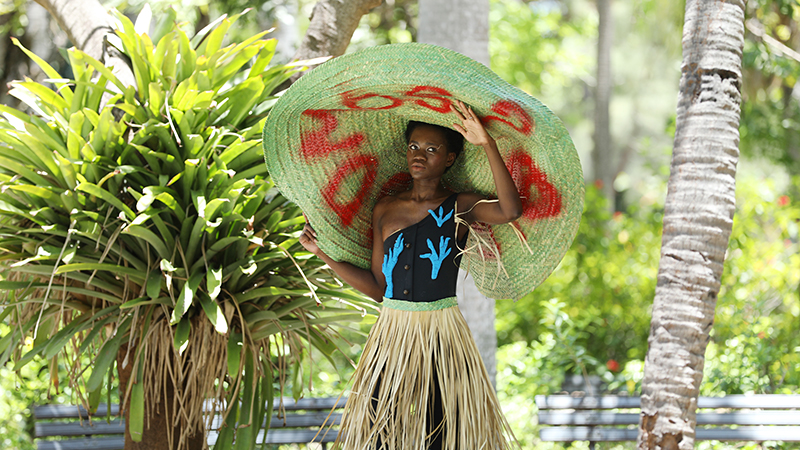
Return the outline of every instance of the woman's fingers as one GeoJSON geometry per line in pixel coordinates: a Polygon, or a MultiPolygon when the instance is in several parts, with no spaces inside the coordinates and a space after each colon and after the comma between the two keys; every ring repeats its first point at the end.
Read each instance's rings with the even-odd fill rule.
{"type": "Polygon", "coordinates": [[[309,243],[316,243],[317,237],[315,231],[306,223],[299,238],[300,244],[309,243]]]}
{"type": "Polygon", "coordinates": [[[314,229],[310,225],[307,221],[306,224],[304,226],[303,232],[306,233],[306,232],[310,232],[312,236],[316,238],[316,233],[314,229]]]}
{"type": "Polygon", "coordinates": [[[453,128],[464,136],[467,141],[475,145],[483,145],[489,142],[490,138],[485,128],[477,115],[473,110],[472,107],[465,104],[460,100],[455,100],[451,107],[461,121],[461,124],[453,123],[453,128]]]}
{"type": "Polygon", "coordinates": [[[459,100],[456,100],[456,105],[453,105],[452,108],[456,113],[462,121],[469,120],[474,117],[474,113],[470,110],[472,109],[459,100]],[[458,108],[455,108],[457,104],[458,108]]]}
{"type": "Polygon", "coordinates": [[[456,100],[456,104],[451,104],[451,108],[459,118],[461,121],[465,120],[465,118],[461,111],[455,105],[461,102],[457,101],[456,100]]]}

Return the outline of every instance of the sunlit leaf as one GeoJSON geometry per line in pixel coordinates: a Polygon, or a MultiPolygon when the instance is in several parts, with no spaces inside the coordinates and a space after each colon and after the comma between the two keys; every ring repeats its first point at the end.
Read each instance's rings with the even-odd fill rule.
{"type": "Polygon", "coordinates": [[[174,346],[176,350],[182,355],[187,348],[190,336],[191,328],[191,324],[189,318],[182,318],[178,323],[175,329],[174,340],[174,346]]]}
{"type": "Polygon", "coordinates": [[[223,334],[228,333],[228,325],[224,315],[216,300],[209,298],[204,292],[199,292],[198,294],[203,311],[218,333],[223,334]]]}

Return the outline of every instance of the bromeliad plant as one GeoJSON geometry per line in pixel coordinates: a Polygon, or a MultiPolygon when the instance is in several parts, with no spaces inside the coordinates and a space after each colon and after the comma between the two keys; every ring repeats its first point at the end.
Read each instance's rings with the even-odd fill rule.
{"type": "Polygon", "coordinates": [[[97,407],[104,386],[109,389],[116,365],[127,406],[128,442],[147,441],[148,433],[178,449],[204,438],[211,417],[202,405],[210,397],[225,416],[215,448],[254,448],[259,429],[271,416],[274,384],[282,388],[285,375],[310,345],[329,355],[336,349],[337,335],[330,325],[361,320],[365,298],[340,286],[296,241],[303,223],[299,209],[282,198],[268,176],[261,153],[260,132],[274,91],[297,67],[269,65],[276,44],[260,33],[239,43],[222,46],[235,17],[220,19],[191,39],[177,27],[155,44],[120,14],[117,47],[131,59],[136,85],[123,85],[103,64],[76,50],[68,51],[74,80],[66,80],[37,56],[24,51],[44,69],[55,89],[30,81],[14,82],[10,92],[36,112],[33,116],[0,105],[0,263],[3,274],[0,319],[10,321],[13,331],[0,339],[0,365],[11,359],[19,369],[37,355],[49,362],[55,374],[59,364],[68,368],[68,381],[90,409],[97,407]],[[162,429],[153,426],[166,414],[162,429]]]}

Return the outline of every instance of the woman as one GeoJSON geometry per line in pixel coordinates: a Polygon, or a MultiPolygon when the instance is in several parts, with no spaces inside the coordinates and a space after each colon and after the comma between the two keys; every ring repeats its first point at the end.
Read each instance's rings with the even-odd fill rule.
{"type": "Polygon", "coordinates": [[[317,247],[315,231],[307,224],[299,240],[304,247],[325,261],[341,278],[360,291],[384,304],[381,315],[371,331],[356,373],[342,423],[339,440],[346,450],[378,449],[509,449],[515,440],[504,418],[472,337],[455,301],[457,266],[470,224],[476,222],[499,224],[516,220],[523,213],[520,197],[495,143],[471,108],[458,101],[453,110],[462,123],[453,125],[458,133],[443,127],[416,122],[409,123],[406,134],[408,146],[406,156],[412,184],[408,191],[381,199],[373,209],[373,247],[370,271],[348,263],[334,261],[317,247]],[[463,146],[463,139],[484,149],[492,172],[498,200],[486,200],[474,193],[452,193],[442,185],[442,176],[455,161],[463,146]]]}

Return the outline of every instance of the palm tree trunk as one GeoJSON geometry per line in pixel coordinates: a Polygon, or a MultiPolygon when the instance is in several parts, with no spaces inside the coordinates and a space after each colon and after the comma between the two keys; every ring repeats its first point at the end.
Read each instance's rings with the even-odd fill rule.
{"type": "Polygon", "coordinates": [[[612,89],[611,60],[611,53],[613,33],[613,20],[611,12],[611,0],[597,0],[598,17],[597,72],[595,91],[594,144],[592,155],[592,163],[594,175],[594,179],[602,184],[602,192],[607,199],[609,209],[613,211],[615,207],[615,191],[613,185],[616,174],[610,129],[610,117],[609,108],[612,89]]]}
{"type": "MultiPolygon", "coordinates": [[[[489,66],[488,40],[489,36],[489,0],[419,0],[419,11],[418,41],[442,46],[461,53],[489,66]]],[[[477,290],[472,277],[465,277],[465,272],[460,272],[458,295],[460,308],[471,331],[493,385],[495,381],[496,371],[495,355],[497,344],[495,325],[495,301],[484,296],[477,290]]]]}
{"type": "Polygon", "coordinates": [[[638,449],[692,449],[694,443],[697,399],[703,372],[704,354],[709,338],[735,206],[735,176],[738,159],[742,49],[744,37],[744,0],[687,0],[683,40],[684,57],[677,113],[676,134],[664,216],[662,248],[642,391],[642,409],[638,449]]]}
{"type": "Polygon", "coordinates": [[[461,53],[477,61],[489,66],[489,53],[488,49],[489,33],[489,0],[419,0],[419,22],[417,36],[419,42],[439,45],[461,53]]]}

